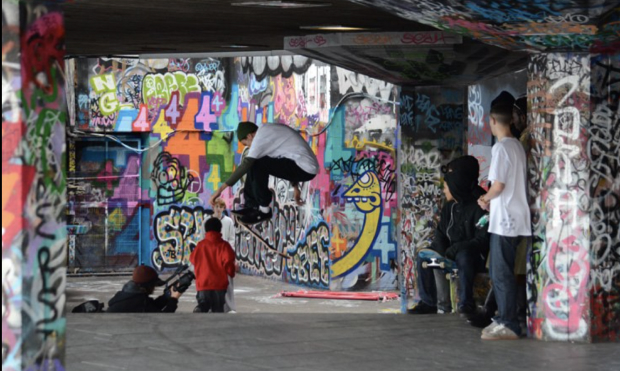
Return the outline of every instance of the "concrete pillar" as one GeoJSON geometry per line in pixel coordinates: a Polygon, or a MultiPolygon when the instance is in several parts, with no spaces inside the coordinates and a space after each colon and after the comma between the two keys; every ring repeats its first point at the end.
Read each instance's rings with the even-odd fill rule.
{"type": "Polygon", "coordinates": [[[528,298],[531,312],[528,324],[530,335],[540,339],[589,342],[594,341],[620,341],[620,180],[619,176],[620,56],[595,56],[584,53],[553,53],[532,56],[528,66],[528,108],[531,133],[531,150],[529,158],[529,192],[534,234],[528,269],[528,298]]]}
{"type": "Polygon", "coordinates": [[[402,309],[403,313],[419,300],[416,284],[416,273],[415,259],[419,250],[430,246],[439,220],[443,196],[443,176],[442,167],[451,160],[464,154],[464,135],[465,121],[464,110],[465,90],[461,88],[420,87],[413,90],[403,89],[400,96],[400,109],[398,154],[399,184],[399,236],[400,250],[399,254],[402,309]]]}
{"type": "Polygon", "coordinates": [[[2,370],[63,370],[65,339],[66,229],[65,225],[66,181],[64,164],[66,111],[63,67],[65,27],[62,13],[51,1],[3,1],[2,6],[2,271],[2,370]]]}
{"type": "Polygon", "coordinates": [[[588,184],[588,190],[590,198],[590,214],[591,266],[589,287],[591,300],[590,305],[591,312],[590,333],[592,341],[605,341],[620,342],[620,54],[597,56],[591,58],[591,122],[588,131],[588,144],[586,153],[590,162],[590,176],[588,184]]]}

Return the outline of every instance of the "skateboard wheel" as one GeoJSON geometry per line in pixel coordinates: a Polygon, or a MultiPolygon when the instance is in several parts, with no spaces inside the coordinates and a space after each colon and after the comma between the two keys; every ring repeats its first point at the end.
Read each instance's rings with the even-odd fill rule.
{"type": "Polygon", "coordinates": [[[423,268],[427,268],[428,267],[428,263],[427,262],[423,262],[422,265],[423,268]]]}
{"type": "Polygon", "coordinates": [[[443,262],[439,263],[440,268],[445,269],[445,264],[446,263],[443,262]]]}

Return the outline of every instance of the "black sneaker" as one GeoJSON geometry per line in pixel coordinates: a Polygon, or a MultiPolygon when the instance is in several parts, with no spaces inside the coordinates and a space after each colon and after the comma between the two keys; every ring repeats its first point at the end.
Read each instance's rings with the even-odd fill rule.
{"type": "Polygon", "coordinates": [[[485,328],[490,325],[493,321],[492,322],[492,317],[486,314],[488,313],[484,312],[479,312],[474,315],[468,319],[469,324],[472,326],[479,328],[485,328]]]}
{"type": "Polygon", "coordinates": [[[468,307],[460,307],[458,311],[461,318],[463,318],[469,321],[470,319],[474,318],[477,314],[476,309],[475,309],[468,307]]]}
{"type": "Polygon", "coordinates": [[[415,306],[407,311],[410,314],[437,314],[437,307],[435,306],[431,306],[421,301],[415,306]]]}
{"type": "Polygon", "coordinates": [[[246,225],[255,224],[271,219],[273,215],[271,209],[268,213],[264,213],[257,209],[253,209],[253,211],[246,213],[248,214],[243,215],[239,218],[240,222],[246,224],[246,225]]]}

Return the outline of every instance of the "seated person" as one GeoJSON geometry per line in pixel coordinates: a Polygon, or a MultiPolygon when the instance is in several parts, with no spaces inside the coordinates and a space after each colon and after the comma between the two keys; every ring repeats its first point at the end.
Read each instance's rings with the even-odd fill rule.
{"type": "Polygon", "coordinates": [[[205,238],[200,241],[190,256],[190,260],[194,267],[194,271],[196,276],[197,298],[198,304],[194,311],[205,313],[210,312],[219,313],[223,313],[225,308],[225,298],[229,282],[229,277],[234,278],[236,271],[235,261],[236,257],[230,244],[223,239],[222,234],[222,222],[217,218],[211,218],[205,222],[205,238]]]}
{"type": "MultiPolygon", "coordinates": [[[[464,156],[448,163],[448,170],[444,179],[444,193],[446,197],[446,202],[442,209],[439,222],[430,249],[447,258],[455,261],[458,269],[459,285],[460,289],[458,293],[459,301],[458,311],[467,318],[475,314],[476,308],[473,296],[473,289],[475,274],[484,271],[485,262],[489,247],[489,237],[486,230],[477,228],[476,223],[486,213],[477,205],[477,200],[484,191],[478,184],[479,164],[473,156],[464,156]]],[[[413,314],[423,314],[452,312],[447,281],[443,270],[435,269],[422,269],[422,260],[418,257],[417,261],[418,269],[417,282],[421,301],[409,312],[413,314]]]]}
{"type": "Polygon", "coordinates": [[[178,305],[178,300],[182,294],[171,288],[171,296],[162,295],[155,299],[149,297],[154,293],[155,287],[164,285],[164,283],[159,277],[157,272],[152,267],[142,265],[135,268],[133,272],[132,279],[124,285],[121,291],[116,293],[114,297],[109,302],[107,312],[116,313],[150,313],[161,312],[174,313],[178,305]]]}

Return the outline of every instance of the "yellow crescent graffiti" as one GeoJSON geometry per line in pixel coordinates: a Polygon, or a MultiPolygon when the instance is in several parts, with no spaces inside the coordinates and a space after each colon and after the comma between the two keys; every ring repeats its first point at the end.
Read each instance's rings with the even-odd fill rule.
{"type": "Polygon", "coordinates": [[[365,214],[363,227],[359,237],[354,246],[340,259],[334,262],[332,266],[332,278],[336,278],[348,273],[357,267],[367,255],[375,241],[378,234],[382,211],[381,186],[376,174],[372,172],[366,172],[342,195],[349,201],[354,202],[358,210],[365,214]]]}

